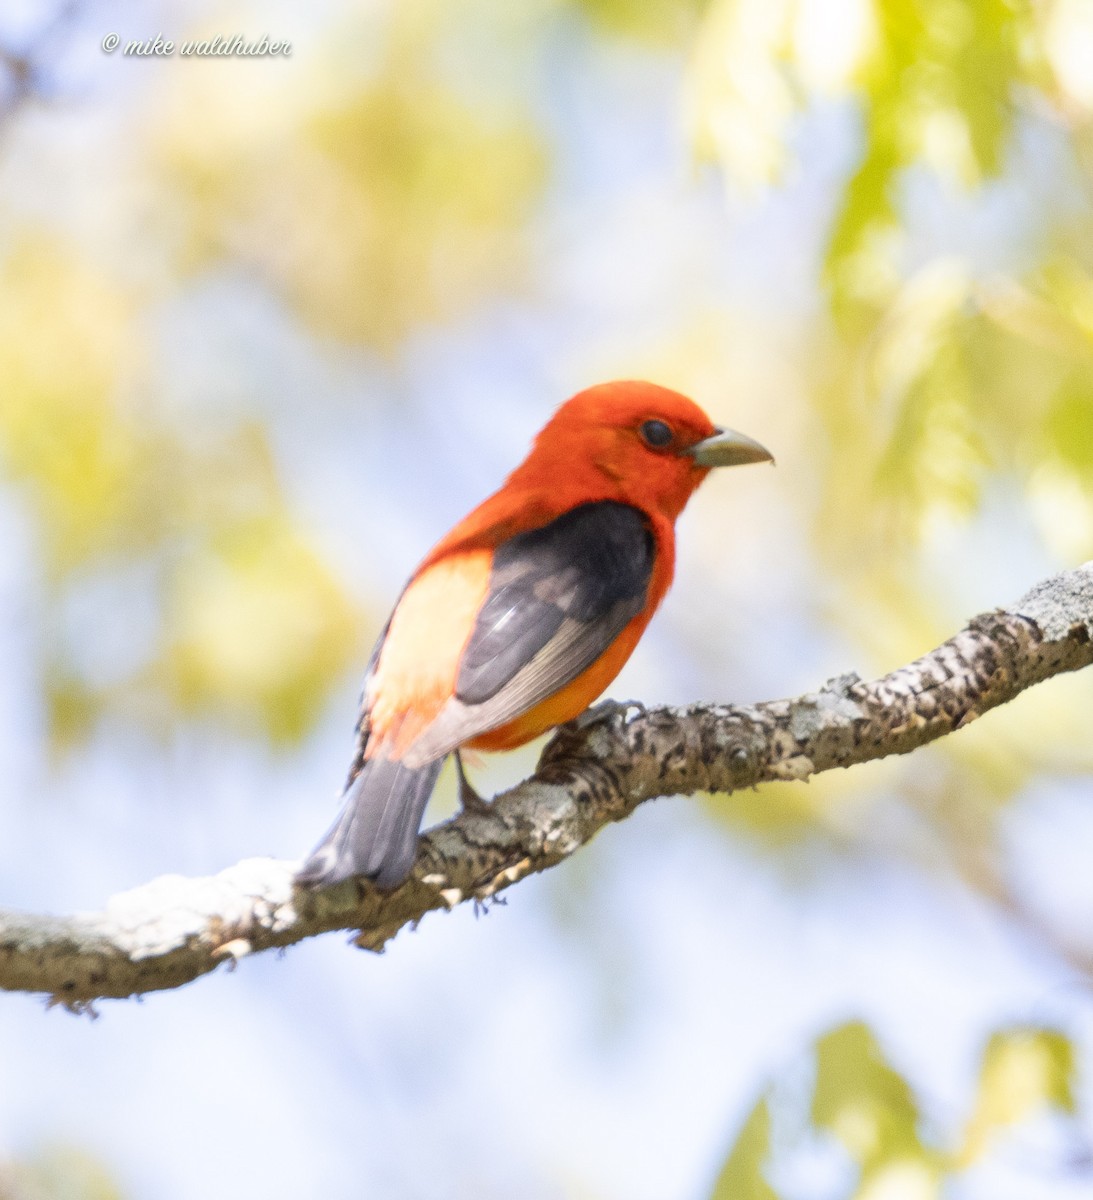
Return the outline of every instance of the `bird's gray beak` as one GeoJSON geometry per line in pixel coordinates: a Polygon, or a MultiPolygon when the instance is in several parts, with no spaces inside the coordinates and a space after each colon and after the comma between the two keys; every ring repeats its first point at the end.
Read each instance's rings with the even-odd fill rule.
{"type": "Polygon", "coordinates": [[[714,435],[695,444],[686,451],[699,466],[708,468],[742,465],[765,461],[774,462],[773,455],[759,443],[743,434],[732,430],[719,428],[714,435]]]}

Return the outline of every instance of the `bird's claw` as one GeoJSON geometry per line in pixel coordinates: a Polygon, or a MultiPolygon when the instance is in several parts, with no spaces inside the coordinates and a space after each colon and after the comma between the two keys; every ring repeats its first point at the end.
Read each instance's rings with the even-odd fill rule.
{"type": "Polygon", "coordinates": [[[573,725],[578,730],[583,730],[593,725],[607,722],[616,716],[621,714],[625,718],[629,710],[636,709],[639,714],[645,712],[645,707],[641,702],[633,700],[623,701],[617,701],[610,699],[605,699],[591,706],[575,718],[573,725]]]}

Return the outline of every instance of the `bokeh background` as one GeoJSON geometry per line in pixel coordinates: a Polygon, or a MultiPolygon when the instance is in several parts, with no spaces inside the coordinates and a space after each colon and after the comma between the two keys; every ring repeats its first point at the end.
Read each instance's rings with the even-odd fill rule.
{"type": "MultiPolygon", "coordinates": [[[[301,856],[327,825],[349,756],[357,689],[368,651],[405,577],[435,538],[502,480],[556,404],[583,385],[613,377],[647,377],[680,389],[775,450],[779,466],[712,477],[681,522],[678,582],[612,694],[652,702],[750,701],[797,693],[847,670],[879,674],[926,651],[978,611],[1013,600],[1042,576],[1093,557],[1093,6],[1086,0],[360,0],[132,4],[17,0],[0,20],[0,901],[37,912],[87,909],[160,873],[209,874],[247,855],[301,856]],[[126,42],[235,35],[290,41],[288,58],[126,57],[126,42]]],[[[0,997],[0,1196],[7,1200],[519,1197],[523,1200],[1059,1200],[1093,1194],[1092,677],[1054,680],[957,735],[904,759],[727,799],[658,801],[476,921],[469,905],[401,934],[381,958],[327,937],[138,1003],[104,1004],[93,1022],[18,995],[0,997]]],[[[475,776],[487,791],[531,771],[535,749],[489,760],[475,776]]],[[[451,813],[455,788],[445,775],[431,816],[451,813]]]]}

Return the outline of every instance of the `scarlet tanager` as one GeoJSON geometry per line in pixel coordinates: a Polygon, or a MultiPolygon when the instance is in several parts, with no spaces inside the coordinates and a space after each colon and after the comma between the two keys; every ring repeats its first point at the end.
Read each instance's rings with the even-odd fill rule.
{"type": "MultiPolygon", "coordinates": [[[[296,877],[305,886],[325,886],[358,874],[386,889],[403,882],[414,863],[420,821],[445,759],[462,747],[492,751],[514,748],[579,715],[610,684],[627,660],[670,585],[674,566],[674,522],[711,468],[773,460],[767,449],[741,434],[716,427],[697,405],[677,392],[646,382],[622,381],[590,387],[563,404],[535,439],[530,453],[496,492],[460,522],[433,548],[410,578],[371,655],[364,681],[356,748],[338,818],[296,877]]],[[[473,799],[459,763],[465,804],[473,799]]]]}

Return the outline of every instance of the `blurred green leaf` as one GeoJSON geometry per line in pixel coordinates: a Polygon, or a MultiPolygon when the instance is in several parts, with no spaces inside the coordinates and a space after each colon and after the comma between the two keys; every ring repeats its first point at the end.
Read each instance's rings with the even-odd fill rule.
{"type": "Polygon", "coordinates": [[[303,736],[347,666],[359,659],[360,613],[311,542],[286,512],[266,430],[253,422],[195,436],[187,423],[171,420],[152,403],[131,404],[125,397],[147,366],[139,350],[137,307],[124,287],[84,261],[65,240],[39,235],[17,238],[0,265],[0,367],[6,383],[0,410],[0,456],[7,471],[26,491],[45,556],[49,600],[43,605],[43,681],[52,747],[62,750],[87,738],[106,714],[160,729],[176,715],[212,712],[284,740],[303,736]],[[149,603],[158,607],[162,641],[136,657],[129,673],[111,668],[106,679],[86,664],[104,659],[93,651],[97,637],[124,637],[114,612],[100,611],[101,631],[85,625],[69,638],[60,613],[96,579],[138,564],[147,569],[149,603]]]}
{"type": "Polygon", "coordinates": [[[93,1156],[78,1148],[61,1144],[45,1148],[30,1158],[0,1164],[0,1200],[122,1200],[123,1194],[104,1166],[93,1156]]]}
{"type": "Polygon", "coordinates": [[[875,0],[877,36],[861,80],[865,146],[862,159],[849,182],[828,243],[825,271],[835,315],[845,321],[890,295],[899,282],[899,174],[915,161],[922,161],[969,184],[999,172],[1013,120],[1013,90],[1026,76],[1018,45],[1029,40],[1031,13],[1026,4],[1012,5],[1005,0],[922,0],[914,5],[901,0],[875,0]]]}
{"type": "Polygon", "coordinates": [[[675,44],[692,31],[698,18],[711,0],[570,0],[574,7],[586,15],[596,27],[610,34],[630,38],[655,45],[675,44]]]}
{"type": "Polygon", "coordinates": [[[1075,1078],[1076,1066],[1074,1045],[1065,1035],[1051,1028],[1016,1027],[998,1031],[991,1036],[983,1055],[976,1105],[965,1129],[963,1143],[957,1155],[959,1166],[965,1167],[983,1155],[993,1138],[1002,1130],[1052,1108],[1067,1114],[1076,1112],[1075,1078]]]}
{"type": "MultiPolygon", "coordinates": [[[[944,14],[946,47],[951,56],[955,105],[967,124],[970,146],[975,162],[977,177],[996,175],[1000,170],[1014,115],[1012,90],[1024,76],[1020,54],[1021,41],[1031,32],[1032,13],[1029,0],[972,0],[961,3],[949,0],[947,4],[937,6],[944,14]]],[[[942,26],[941,12],[935,11],[932,20],[938,28],[942,26]]]]}
{"type": "Polygon", "coordinates": [[[290,291],[305,314],[331,333],[354,340],[370,340],[388,349],[418,322],[458,315],[476,296],[491,288],[517,283],[520,244],[515,232],[545,178],[545,154],[532,129],[510,119],[487,125],[455,97],[422,76],[409,61],[395,61],[387,74],[339,110],[325,112],[311,121],[310,137],[330,168],[326,199],[330,217],[340,223],[341,236],[315,245],[288,265],[290,291]]]}
{"type": "MultiPolygon", "coordinates": [[[[908,1081],[888,1063],[872,1031],[862,1022],[852,1020],[819,1037],[815,1045],[815,1078],[810,1108],[811,1125],[836,1139],[860,1170],[851,1191],[838,1193],[849,1200],[938,1200],[947,1184],[986,1154],[998,1132],[1050,1110],[1069,1115],[1077,1111],[1075,1047],[1069,1038],[1053,1029],[1021,1026],[998,1030],[985,1047],[974,1109],[963,1129],[939,1129],[930,1143],[921,1136],[919,1107],[908,1081]]],[[[793,1176],[795,1155],[807,1145],[812,1155],[818,1147],[803,1113],[794,1114],[794,1091],[780,1092],[777,1082],[766,1086],[735,1139],[710,1200],[778,1200],[766,1174],[784,1165],[793,1176]],[[779,1095],[779,1137],[772,1139],[771,1096],[779,1095]]]]}
{"type": "Polygon", "coordinates": [[[50,749],[59,757],[89,739],[108,705],[104,696],[67,668],[68,663],[48,663],[43,692],[49,733],[50,749]]]}
{"type": "Polygon", "coordinates": [[[359,655],[362,620],[336,579],[284,513],[228,527],[216,533],[203,554],[187,559],[177,578],[168,615],[167,670],[177,704],[183,712],[217,711],[221,716],[244,722],[254,716],[275,741],[296,740],[308,731],[322,705],[328,688],[359,655]]]}
{"type": "Polygon", "coordinates": [[[768,1183],[763,1172],[770,1150],[770,1116],[768,1102],[764,1096],[754,1107],[739,1134],[719,1175],[711,1195],[711,1200],[779,1200],[778,1194],[768,1183]]]}
{"type": "Polygon", "coordinates": [[[908,1084],[887,1062],[871,1031],[863,1022],[850,1022],[821,1037],[816,1045],[816,1081],[812,1105],[813,1123],[835,1134],[867,1175],[890,1160],[921,1159],[927,1154],[917,1132],[918,1108],[908,1084]]]}
{"type": "Polygon", "coordinates": [[[1063,381],[1048,415],[1045,430],[1051,451],[1065,466],[1083,474],[1093,470],[1093,369],[1075,371],[1063,381]]]}
{"type": "MultiPolygon", "coordinates": [[[[206,74],[181,81],[166,99],[152,161],[180,203],[179,264],[190,272],[224,260],[246,263],[283,294],[310,326],[322,334],[392,352],[419,323],[459,318],[488,294],[520,285],[526,265],[524,228],[547,177],[547,149],[535,126],[516,108],[482,110],[445,82],[437,66],[442,11],[430,0],[411,0],[393,9],[377,69],[370,78],[331,76],[318,103],[307,88],[280,97],[290,108],[256,106],[229,76],[206,74]],[[191,118],[195,107],[218,111],[215,135],[197,128],[191,118]]],[[[344,47],[330,45],[328,66],[340,60],[344,47]]],[[[317,70],[327,60],[316,50],[317,70]]]]}
{"type": "Polygon", "coordinates": [[[0,455],[12,476],[26,484],[38,514],[48,570],[55,577],[97,555],[147,544],[147,510],[133,495],[145,446],[138,426],[118,401],[119,382],[140,363],[140,351],[127,345],[133,306],[123,291],[81,259],[72,246],[36,231],[14,241],[0,267],[0,375],[5,381],[0,413],[0,455]]]}

